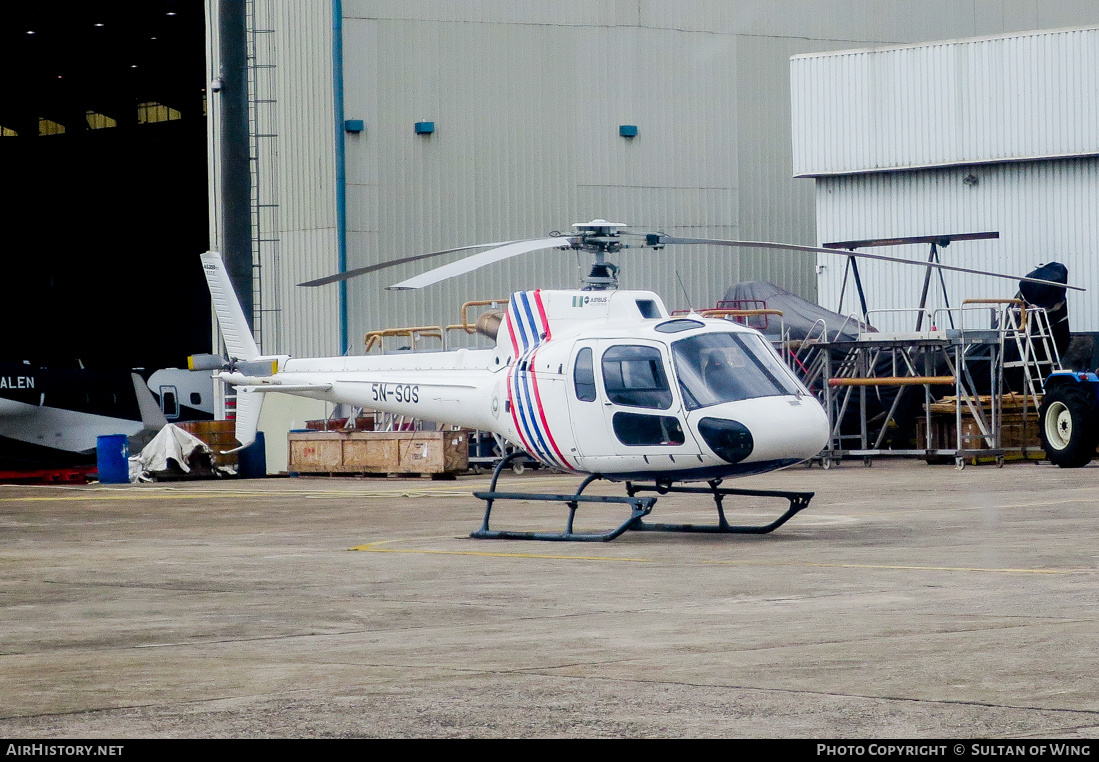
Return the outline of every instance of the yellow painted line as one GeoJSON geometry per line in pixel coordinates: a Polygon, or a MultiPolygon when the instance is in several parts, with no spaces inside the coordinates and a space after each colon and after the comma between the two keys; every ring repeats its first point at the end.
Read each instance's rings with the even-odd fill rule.
{"type": "Polygon", "coordinates": [[[423,490],[397,490],[380,492],[356,491],[341,492],[265,491],[170,492],[151,492],[139,493],[130,491],[105,490],[83,495],[62,495],[38,497],[5,497],[0,493],[0,503],[69,501],[208,499],[212,498],[239,497],[298,497],[316,499],[333,497],[472,497],[472,491],[442,491],[425,489],[423,490]]]}
{"type": "Polygon", "coordinates": [[[29,497],[7,498],[0,496],[0,503],[33,502],[58,502],[124,500],[187,499],[210,498],[211,494],[184,494],[166,495],[160,494],[138,495],[108,494],[98,493],[93,495],[43,497],[29,497]]]}
{"type": "Polygon", "coordinates": [[[427,554],[491,557],[566,560],[636,562],[640,563],[651,562],[652,559],[642,558],[620,557],[584,556],[545,554],[493,552],[436,550],[422,549],[401,549],[376,547],[386,543],[380,542],[357,546],[348,549],[354,551],[390,553],[427,554]]]}
{"type": "MultiPolygon", "coordinates": [[[[468,481],[461,489],[441,489],[437,487],[418,487],[394,489],[288,490],[268,490],[206,489],[194,491],[165,486],[121,487],[79,487],[66,489],[79,490],[79,494],[58,494],[39,496],[5,497],[0,489],[0,502],[84,501],[105,500],[151,500],[221,498],[230,496],[249,497],[299,497],[311,499],[322,499],[326,497],[408,497],[471,497],[474,491],[488,489],[488,479],[484,483],[468,481]]],[[[524,479],[524,487],[536,487],[559,482],[560,478],[544,477],[540,479],[524,479]]],[[[62,488],[47,486],[38,489],[53,489],[59,492],[62,488]]]]}
{"type": "Polygon", "coordinates": [[[1007,573],[1018,574],[1052,574],[1056,575],[1089,574],[1099,573],[1099,569],[1082,568],[1078,569],[1034,569],[1012,568],[956,567],[902,565],[848,564],[839,564],[808,562],[731,561],[710,560],[704,563],[719,565],[747,565],[799,567],[841,568],[864,569],[932,571],[967,572],[1007,573]]]}
{"type": "Polygon", "coordinates": [[[1000,506],[974,506],[974,508],[982,509],[993,508],[1022,508],[1041,507],[1053,505],[1064,504],[1088,502],[1090,505],[1094,500],[1094,498],[1081,497],[1077,498],[1070,498],[1059,500],[1045,500],[1038,502],[1015,504],[1011,504],[1000,506]]]}

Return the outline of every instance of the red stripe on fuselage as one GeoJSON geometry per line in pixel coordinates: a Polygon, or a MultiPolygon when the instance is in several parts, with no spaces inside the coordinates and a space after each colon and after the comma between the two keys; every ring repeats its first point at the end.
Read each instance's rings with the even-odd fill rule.
{"type": "MultiPolygon", "coordinates": [[[[554,451],[559,459],[567,467],[574,470],[576,469],[563,455],[554,438],[545,415],[538,388],[536,375],[534,371],[534,359],[537,353],[535,352],[529,365],[538,413],[546,434],[554,451]]],[[[535,302],[542,322],[545,328],[545,340],[550,340],[552,335],[550,326],[540,294],[540,289],[534,291],[535,302]]]]}
{"type": "MultiPolygon", "coordinates": [[[[568,468],[572,470],[576,470],[574,466],[564,457],[553,436],[547,421],[542,404],[538,387],[536,374],[534,370],[534,363],[537,351],[532,354],[528,368],[530,375],[534,392],[535,403],[543,428],[553,450],[562,463],[568,468]]],[[[547,337],[548,335],[548,325],[547,327],[547,337]]]]}
{"type": "Polygon", "coordinates": [[[542,323],[545,327],[545,340],[549,340],[551,337],[551,332],[549,322],[540,295],[540,289],[534,291],[535,302],[537,306],[542,323]]]}
{"type": "Polygon", "coordinates": [[[524,449],[531,454],[535,454],[536,450],[532,448],[523,433],[522,427],[518,417],[516,404],[513,397],[511,378],[511,373],[507,370],[507,400],[510,410],[514,427],[523,444],[524,449]]]}
{"type": "Polygon", "coordinates": [[[505,317],[511,342],[513,347],[514,360],[518,363],[518,357],[519,353],[517,341],[515,333],[515,328],[512,323],[510,303],[508,308],[505,312],[505,317]]]}
{"type": "MultiPolygon", "coordinates": [[[[531,446],[524,435],[517,411],[516,403],[513,395],[511,379],[512,371],[510,365],[507,371],[507,400],[510,410],[514,427],[522,442],[525,450],[533,455],[536,451],[531,446]]],[[[513,348],[514,356],[511,361],[516,364],[519,362],[519,354],[517,342],[511,316],[510,304],[509,309],[505,311],[505,318],[513,348]]]]}

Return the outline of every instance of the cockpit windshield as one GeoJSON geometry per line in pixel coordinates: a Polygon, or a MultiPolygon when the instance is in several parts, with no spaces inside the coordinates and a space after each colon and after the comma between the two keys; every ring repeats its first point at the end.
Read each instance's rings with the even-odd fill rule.
{"type": "Polygon", "coordinates": [[[706,333],[672,343],[674,361],[686,407],[691,410],[720,403],[769,396],[796,395],[804,393],[803,388],[760,336],[748,333],[706,333]]]}

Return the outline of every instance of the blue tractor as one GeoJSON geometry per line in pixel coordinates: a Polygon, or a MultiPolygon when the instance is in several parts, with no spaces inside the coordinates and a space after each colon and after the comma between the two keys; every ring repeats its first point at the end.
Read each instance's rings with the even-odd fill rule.
{"type": "Polygon", "coordinates": [[[1099,443],[1099,377],[1093,372],[1059,371],[1052,374],[1045,380],[1043,401],[1039,411],[1041,441],[1047,457],[1054,464],[1063,468],[1075,468],[1087,465],[1096,456],[1096,448],[1099,443]]]}

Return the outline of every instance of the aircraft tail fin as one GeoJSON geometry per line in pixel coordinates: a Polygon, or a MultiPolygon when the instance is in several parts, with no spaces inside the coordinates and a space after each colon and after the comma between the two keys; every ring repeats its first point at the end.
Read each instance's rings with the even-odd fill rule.
{"type": "Polygon", "coordinates": [[[144,379],[136,373],[130,373],[139,409],[141,420],[145,429],[158,431],[167,425],[168,421],[153,395],[144,379]]]}
{"type": "Polygon", "coordinates": [[[204,270],[214,308],[229,356],[236,359],[250,361],[256,359],[260,353],[253,337],[239,300],[224,265],[220,253],[211,251],[201,255],[204,270]]]}
{"type": "Polygon", "coordinates": [[[264,395],[258,392],[248,391],[243,387],[238,387],[236,391],[236,405],[235,436],[240,446],[227,452],[234,452],[249,446],[255,441],[259,423],[259,419],[264,395]]]}

